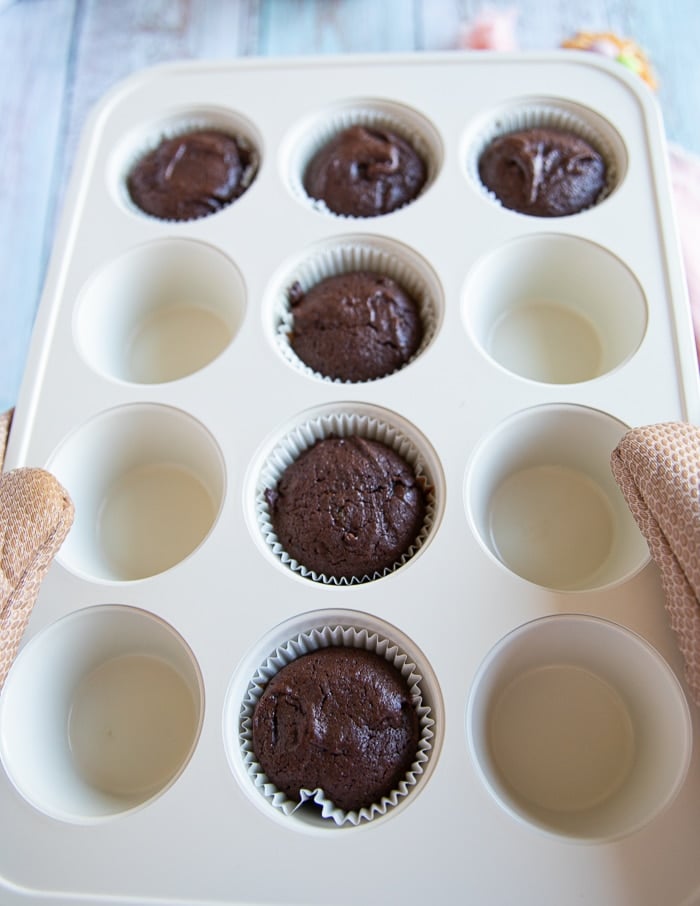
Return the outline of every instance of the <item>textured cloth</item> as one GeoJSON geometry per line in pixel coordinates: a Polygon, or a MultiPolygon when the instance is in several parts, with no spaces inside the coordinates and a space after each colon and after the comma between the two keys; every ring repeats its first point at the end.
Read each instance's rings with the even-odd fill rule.
{"type": "Polygon", "coordinates": [[[14,410],[10,410],[0,415],[0,470],[1,472],[4,461],[4,457],[14,410]]]}
{"type": "Polygon", "coordinates": [[[700,705],[700,428],[686,423],[663,423],[630,429],[612,453],[611,466],[615,478],[660,570],[670,625],[676,636],[685,664],[686,679],[695,703],[700,705]]]}
{"type": "MultiPolygon", "coordinates": [[[[65,490],[50,473],[38,468],[20,468],[0,474],[0,690],[15,657],[43,579],[56,553],[72,525],[74,510],[73,505],[65,490]]],[[[0,467],[2,464],[12,412],[0,416],[0,467]]]]}

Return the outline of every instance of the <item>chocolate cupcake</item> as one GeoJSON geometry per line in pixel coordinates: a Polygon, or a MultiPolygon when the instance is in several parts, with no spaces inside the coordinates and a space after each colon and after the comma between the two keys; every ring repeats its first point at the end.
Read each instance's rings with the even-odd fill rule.
{"type": "Polygon", "coordinates": [[[493,139],[481,153],[478,164],[478,171],[481,181],[500,201],[506,208],[538,217],[556,217],[574,214],[595,204],[605,191],[607,182],[606,165],[602,155],[584,138],[567,130],[548,127],[532,127],[506,133],[493,139]]]}
{"type": "Polygon", "coordinates": [[[326,436],[306,449],[285,468],[275,487],[265,490],[271,525],[279,543],[288,556],[309,571],[319,576],[350,581],[376,577],[397,564],[417,540],[426,516],[426,494],[413,469],[395,450],[382,442],[357,435],[342,437],[326,436]]]}
{"type": "Polygon", "coordinates": [[[303,187],[311,198],[324,202],[328,209],[336,214],[357,217],[373,217],[393,212],[416,198],[425,184],[428,176],[426,163],[413,146],[396,132],[378,125],[368,126],[356,124],[340,131],[315,153],[306,167],[303,177],[303,187]]]}
{"type": "Polygon", "coordinates": [[[290,345],[301,361],[323,376],[349,382],[368,381],[391,374],[409,361],[419,348],[423,335],[423,327],[417,302],[397,283],[385,274],[367,271],[355,271],[326,277],[304,293],[299,282],[294,282],[288,293],[293,315],[293,328],[290,335],[290,345]]]}
{"type": "Polygon", "coordinates": [[[200,218],[221,210],[243,194],[253,181],[257,167],[257,155],[246,141],[215,129],[199,129],[163,139],[158,146],[141,158],[133,167],[127,178],[127,188],[133,203],[146,213],[161,219],[183,221],[200,218]]]}
{"type": "Polygon", "coordinates": [[[416,758],[420,736],[419,718],[409,685],[396,667],[377,653],[361,648],[332,646],[318,649],[291,661],[270,679],[259,698],[252,717],[252,749],[268,780],[292,800],[299,801],[301,791],[320,791],[336,807],[350,812],[368,808],[393,791],[405,776],[416,758]]]}
{"type": "Polygon", "coordinates": [[[232,745],[238,744],[240,759],[232,756],[232,764],[259,795],[258,804],[266,803],[288,818],[329,831],[376,820],[386,815],[427,782],[441,734],[438,724],[441,703],[440,686],[430,664],[401,631],[377,618],[351,611],[329,610],[307,614],[300,625],[299,616],[273,628],[241,666],[241,678],[248,678],[245,687],[234,684],[225,712],[225,734],[232,745]],[[359,691],[366,692],[365,703],[360,702],[359,691]],[[347,772],[343,778],[336,769],[342,766],[347,772]]]}

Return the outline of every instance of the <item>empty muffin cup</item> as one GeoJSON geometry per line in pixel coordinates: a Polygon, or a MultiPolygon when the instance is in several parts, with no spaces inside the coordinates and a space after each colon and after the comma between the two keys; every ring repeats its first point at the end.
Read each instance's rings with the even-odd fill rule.
{"type": "Polygon", "coordinates": [[[245,291],[242,277],[233,263],[214,247],[193,240],[166,239],[139,246],[107,264],[88,281],[79,299],[75,320],[75,334],[78,347],[93,369],[113,379],[142,384],[156,384],[180,379],[198,371],[218,357],[233,339],[243,319],[245,307],[245,291]]]}
{"type": "MultiPolygon", "coordinates": [[[[352,828],[398,812],[422,789],[434,767],[442,737],[442,702],[436,677],[424,656],[407,637],[396,628],[369,614],[339,609],[298,615],[276,627],[261,640],[238,667],[227,694],[224,728],[225,740],[232,769],[252,801],[272,817],[290,824],[296,829],[312,832],[352,828]],[[337,807],[321,789],[302,791],[299,801],[290,799],[267,778],[253,750],[252,720],[257,703],[267,683],[284,666],[308,653],[332,646],[363,649],[378,655],[394,666],[406,683],[418,718],[418,738],[414,757],[405,775],[392,790],[371,805],[350,811],[337,807]]],[[[319,727],[319,736],[324,737],[324,727],[319,727]]]]}
{"type": "Polygon", "coordinates": [[[98,605],[73,612],[42,629],[22,649],[8,675],[0,702],[0,753],[4,767],[19,792],[38,810],[66,822],[87,823],[113,818],[145,805],[173,784],[190,759],[198,740],[203,714],[203,688],[199,668],[189,647],[173,628],[151,613],[121,605],[98,605]]]}
{"type": "Polygon", "coordinates": [[[463,295],[463,314],[465,325],[483,351],[501,367],[524,378],[549,384],[568,384],[592,380],[619,367],[635,353],[643,338],[647,323],[647,304],[639,283],[622,261],[600,246],[578,237],[553,234],[540,234],[516,239],[490,252],[474,267],[467,280],[463,295]]]}
{"type": "Polygon", "coordinates": [[[204,541],[215,522],[224,497],[225,475],[223,460],[217,445],[201,424],[183,412],[162,405],[134,404],[103,412],[69,434],[46,465],[67,489],[75,504],[75,521],[58,558],[69,570],[101,581],[125,581],[143,579],[160,573],[183,561],[204,541]]]}
{"type": "Polygon", "coordinates": [[[557,614],[525,623],[500,640],[481,663],[472,684],[467,709],[467,734],[470,752],[481,779],[500,806],[517,819],[550,834],[579,842],[605,842],[627,836],[648,824],[670,804],[682,786],[689,764],[692,746],[692,727],[688,705],[682,687],[669,665],[646,640],[625,627],[596,617],[576,614],[557,614]]]}
{"type": "Polygon", "coordinates": [[[612,475],[609,463],[611,453],[628,427],[607,414],[579,405],[543,405],[514,414],[485,438],[475,452],[467,470],[466,503],[470,523],[485,549],[509,570],[530,582],[558,591],[574,591],[598,589],[622,581],[641,569],[649,560],[649,550],[612,475]]]}

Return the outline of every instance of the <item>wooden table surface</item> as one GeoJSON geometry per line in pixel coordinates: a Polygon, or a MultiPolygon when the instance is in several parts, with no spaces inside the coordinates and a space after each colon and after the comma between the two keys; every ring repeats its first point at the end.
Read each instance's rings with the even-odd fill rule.
{"type": "MultiPolygon", "coordinates": [[[[13,0],[0,0],[0,104],[3,126],[0,138],[0,412],[16,402],[30,334],[76,145],[89,110],[116,81],[145,66],[183,58],[232,58],[247,55],[278,56],[337,53],[444,50],[457,47],[461,27],[486,7],[476,0],[13,0]]],[[[522,0],[512,3],[492,0],[489,9],[517,9],[516,38],[522,50],[551,50],[579,30],[608,31],[636,39],[646,50],[660,79],[658,94],[670,141],[700,154],[700,0],[585,0],[522,0]]]]}

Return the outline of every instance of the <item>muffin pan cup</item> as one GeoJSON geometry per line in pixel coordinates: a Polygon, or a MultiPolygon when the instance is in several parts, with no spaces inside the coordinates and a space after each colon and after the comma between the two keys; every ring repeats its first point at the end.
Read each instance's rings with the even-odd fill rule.
{"type": "Polygon", "coordinates": [[[299,200],[325,215],[353,221],[372,220],[359,216],[338,214],[331,210],[324,201],[309,196],[304,186],[304,178],[307,167],[315,153],[342,131],[354,126],[363,126],[369,129],[384,129],[397,134],[411,145],[423,161],[426,169],[426,181],[416,198],[407,201],[404,206],[411,204],[426,191],[437,175],[441,163],[442,153],[439,137],[428,118],[421,117],[414,108],[371,97],[331,104],[300,123],[296,132],[291,135],[287,145],[287,174],[289,187],[299,200]]]}
{"type": "Polygon", "coordinates": [[[308,417],[300,422],[263,455],[260,471],[251,490],[255,513],[261,535],[270,552],[291,571],[310,580],[329,584],[348,585],[380,579],[410,561],[426,542],[435,523],[438,501],[444,497],[435,455],[422,438],[407,436],[406,429],[394,415],[378,408],[374,409],[356,403],[308,412],[308,417]],[[347,578],[318,572],[296,560],[286,551],[275,533],[266,492],[276,487],[286,468],[305,451],[324,438],[355,436],[382,443],[399,455],[415,474],[416,482],[424,492],[425,514],[414,539],[392,565],[373,573],[347,578]]]}
{"type": "Polygon", "coordinates": [[[127,143],[122,144],[120,153],[113,163],[115,182],[123,205],[140,216],[154,217],[158,216],[141,208],[132,198],[128,188],[127,179],[132,169],[146,156],[157,148],[162,142],[193,132],[204,130],[218,131],[235,139],[238,147],[249,155],[249,163],[242,176],[239,188],[241,195],[247,190],[255,179],[258,170],[260,153],[258,136],[253,126],[243,118],[233,113],[227,105],[219,108],[204,104],[195,108],[189,107],[174,110],[170,103],[167,110],[163,109],[155,122],[145,122],[142,129],[131,132],[127,143]]]}
{"type": "Polygon", "coordinates": [[[502,204],[495,194],[481,183],[478,175],[479,157],[492,140],[511,132],[533,128],[549,128],[571,133],[587,141],[602,157],[606,166],[606,181],[593,206],[600,203],[611,194],[622,179],[626,168],[626,153],[619,135],[612,125],[589,108],[563,99],[542,97],[525,99],[505,104],[499,109],[489,112],[475,129],[466,154],[467,168],[473,181],[480,186],[487,196],[497,204],[502,204]]]}
{"type": "Polygon", "coordinates": [[[506,810],[524,822],[552,834],[580,842],[609,842],[643,828],[674,798],[685,779],[690,757],[692,730],[688,704],[673,672],[650,644],[618,624],[583,614],[557,614],[533,620],[504,637],[487,655],[472,686],[467,712],[467,732],[474,759],[489,789],[506,810]]]}
{"type": "Polygon", "coordinates": [[[80,609],[55,622],[23,649],[3,690],[3,721],[2,759],[17,788],[39,810],[55,819],[86,824],[107,820],[142,806],[169,786],[185,766],[195,748],[203,714],[203,686],[195,660],[184,642],[167,624],[147,612],[131,607],[104,605],[80,609]]]}
{"type": "MultiPolygon", "coordinates": [[[[428,347],[437,330],[443,307],[439,283],[426,262],[410,254],[410,250],[379,237],[355,235],[340,236],[313,249],[305,249],[299,261],[283,272],[275,282],[273,291],[269,295],[270,323],[281,354],[287,362],[319,380],[342,382],[319,373],[304,363],[293,349],[291,338],[294,328],[294,313],[289,298],[290,289],[296,282],[305,293],[326,278],[354,271],[371,271],[390,278],[415,300],[421,321],[422,337],[419,347],[410,360],[396,370],[407,366],[428,347]]],[[[347,383],[364,383],[364,381],[350,381],[347,383]]]]}
{"type": "MultiPolygon", "coordinates": [[[[0,898],[4,903],[177,904],[355,904],[359,888],[347,882],[349,865],[359,872],[364,903],[591,903],[682,906],[700,896],[700,751],[696,711],[687,708],[681,656],[666,618],[659,576],[636,529],[620,506],[605,460],[629,425],[700,419],[697,367],[658,107],[643,83],[620,66],[586,53],[563,51],[544,55],[455,53],[173,64],[138,73],[104,98],[86,128],[37,319],[4,467],[50,467],[76,501],[76,521],[41,590],[18,658],[0,695],[0,898]],[[433,722],[423,770],[390,807],[356,823],[280,810],[255,786],[241,754],[241,713],[256,672],[277,649],[323,627],[368,633],[396,645],[417,668],[433,722]],[[300,438],[335,421],[341,427],[372,424],[402,439],[432,487],[431,513],[418,550],[386,575],[360,583],[334,584],[303,577],[273,551],[261,526],[258,487],[300,438]],[[489,688],[527,691],[537,650],[542,670],[564,671],[563,694],[584,667],[593,676],[587,694],[611,685],[610,725],[641,765],[665,751],[667,775],[636,773],[627,823],[603,827],[585,814],[588,799],[547,787],[543,806],[567,807],[567,816],[546,820],[497,787],[486,746],[475,742],[471,705],[489,688]],[[280,338],[285,280],[346,264],[357,253],[416,279],[430,336],[407,366],[384,378],[356,385],[320,379],[293,361],[280,338]],[[616,164],[608,196],[581,214],[546,220],[504,210],[474,181],[473,152],[487,131],[544,109],[588,123],[616,164]],[[421,136],[431,167],[429,183],[415,201],[389,215],[367,219],[335,218],[298,193],[299,162],[334,120],[367,114],[405,118],[405,134],[421,136]],[[130,161],[164,134],[205,119],[242,131],[260,154],[255,178],[244,194],[218,213],[186,223],[161,222],[126,204],[123,180],[130,161]],[[128,691],[118,695],[130,754],[146,739],[131,720],[129,692],[146,668],[188,690],[193,707],[142,792],[122,795],[119,778],[99,794],[100,722],[79,715],[110,712],[100,691],[121,677],[128,691]],[[602,621],[611,637],[644,646],[674,706],[625,692],[616,642],[589,646],[564,664],[547,650],[547,635],[522,629],[550,620],[564,636],[568,619],[602,621]],[[513,537],[512,524],[542,513],[539,487],[555,524],[549,539],[571,537],[557,570],[529,570],[535,555],[547,567],[548,537],[513,537]],[[663,748],[648,736],[656,707],[664,711],[663,748]],[[571,519],[570,490],[589,508],[586,520],[571,519]],[[564,365],[551,357],[552,336],[568,343],[564,365]],[[525,641],[519,662],[511,652],[513,634],[525,641]],[[108,632],[106,613],[123,628],[108,632]]],[[[502,721],[497,754],[512,776],[529,779],[516,740],[529,731],[502,721]]],[[[629,762],[608,758],[601,743],[605,799],[629,762]]],[[[562,705],[576,730],[580,695],[562,705]]],[[[127,771],[127,787],[144,778],[127,771]]]]}
{"type": "Polygon", "coordinates": [[[323,613],[308,615],[307,628],[295,636],[286,639],[265,656],[252,673],[238,670],[240,680],[250,677],[243,697],[236,685],[230,690],[225,729],[233,769],[248,774],[243,782],[251,785],[274,807],[287,816],[299,816],[313,828],[327,829],[355,826],[385,815],[405,800],[409,791],[424,779],[425,771],[433,752],[435,718],[429,702],[439,694],[435,679],[426,677],[426,664],[417,665],[412,651],[405,651],[396,640],[397,631],[351,610],[326,615],[342,622],[323,624],[323,613]],[[340,809],[328,799],[322,788],[301,790],[300,802],[290,800],[271,783],[256,758],[252,745],[252,719],[257,702],[266,684],[283,666],[310,652],[333,646],[363,649],[381,655],[398,670],[408,685],[412,703],[418,718],[419,737],[414,758],[407,772],[395,787],[371,805],[351,811],[340,809]],[[311,800],[318,808],[303,808],[311,800]],[[427,685],[431,686],[427,695],[423,690],[427,685]],[[236,752],[236,740],[241,748],[236,752]]]}

